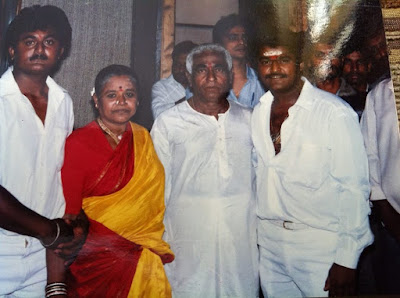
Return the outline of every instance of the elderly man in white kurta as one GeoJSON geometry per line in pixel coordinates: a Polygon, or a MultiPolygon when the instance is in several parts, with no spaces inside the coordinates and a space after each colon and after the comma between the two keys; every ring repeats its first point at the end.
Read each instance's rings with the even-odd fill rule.
{"type": "Polygon", "coordinates": [[[232,63],[229,53],[222,47],[215,45],[204,45],[196,48],[188,55],[187,64],[193,95],[190,99],[161,114],[156,120],[151,132],[156,150],[165,168],[166,176],[166,187],[165,240],[169,242],[176,256],[176,260],[165,268],[175,297],[257,297],[259,289],[258,280],[258,253],[256,241],[256,223],[253,182],[254,178],[251,155],[252,147],[250,132],[250,110],[225,99],[230,88],[232,63]]]}

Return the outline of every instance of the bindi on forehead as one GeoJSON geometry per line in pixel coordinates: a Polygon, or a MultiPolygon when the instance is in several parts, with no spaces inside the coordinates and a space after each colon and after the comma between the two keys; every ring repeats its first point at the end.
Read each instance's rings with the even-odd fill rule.
{"type": "Polygon", "coordinates": [[[123,87],[121,86],[119,86],[119,90],[122,91],[123,91],[123,87]]]}

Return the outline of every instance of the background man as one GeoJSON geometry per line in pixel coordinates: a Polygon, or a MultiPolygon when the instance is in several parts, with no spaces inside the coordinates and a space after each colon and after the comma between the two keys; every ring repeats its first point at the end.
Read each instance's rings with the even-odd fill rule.
{"type": "Polygon", "coordinates": [[[260,103],[254,110],[252,120],[252,137],[257,155],[258,165],[256,169],[258,209],[258,242],[260,250],[260,279],[264,296],[284,297],[317,296],[335,295],[348,295],[354,293],[355,270],[359,256],[364,248],[373,241],[368,222],[369,207],[368,202],[369,188],[367,159],[356,114],[339,98],[312,86],[301,74],[302,69],[300,43],[291,33],[280,34],[282,40],[260,40],[258,48],[258,70],[260,79],[270,91],[260,99],[260,103]]]}
{"type": "Polygon", "coordinates": [[[342,74],[347,83],[353,87],[357,92],[362,93],[366,93],[368,90],[368,76],[371,68],[371,64],[363,52],[361,52],[361,47],[354,45],[352,46],[347,46],[343,54],[343,63],[342,74]]]}
{"type": "Polygon", "coordinates": [[[350,41],[346,46],[343,53],[343,60],[342,75],[346,82],[356,91],[356,95],[349,97],[343,97],[352,107],[361,118],[361,116],[365,105],[365,101],[369,87],[368,82],[368,77],[370,72],[371,66],[370,61],[366,58],[359,45],[356,41],[350,41]]]}
{"type": "Polygon", "coordinates": [[[356,91],[349,85],[346,82],[341,76],[342,64],[342,60],[340,56],[339,49],[336,49],[332,43],[322,41],[312,45],[311,54],[307,60],[307,76],[314,85],[319,88],[343,98],[348,96],[355,95],[356,91]]]}
{"type": "Polygon", "coordinates": [[[368,36],[365,40],[365,44],[363,48],[365,56],[372,62],[369,80],[371,90],[375,85],[381,81],[390,77],[390,69],[385,34],[383,26],[382,16],[381,18],[380,17],[381,22],[376,25],[376,27],[370,27],[371,31],[370,31],[368,36]]]}
{"type": "Polygon", "coordinates": [[[58,63],[67,56],[71,45],[71,28],[65,13],[55,6],[34,6],[23,9],[10,25],[6,34],[6,45],[12,65],[0,79],[0,244],[0,295],[12,295],[24,297],[43,297],[46,283],[46,272],[45,247],[53,249],[61,242],[72,238],[73,233],[72,228],[59,219],[64,214],[65,204],[61,186],[60,171],[63,161],[65,139],[73,129],[73,115],[72,102],[67,92],[56,84],[49,76],[55,69],[58,63]]]}
{"type": "Polygon", "coordinates": [[[378,294],[385,295],[395,295],[400,293],[400,287],[398,280],[400,269],[400,186],[399,182],[400,172],[400,137],[393,85],[391,79],[385,79],[376,85],[367,96],[366,105],[361,121],[361,125],[368,157],[371,188],[371,194],[370,198],[373,204],[373,215],[371,224],[375,237],[374,249],[372,252],[373,272],[377,286],[378,294]]]}
{"type": "Polygon", "coordinates": [[[189,84],[186,75],[186,58],[189,52],[197,45],[190,41],[184,41],[175,45],[172,55],[172,74],[167,78],[161,80],[155,83],[152,88],[152,109],[154,120],[164,111],[170,108],[191,96],[189,89],[188,91],[189,84]]]}
{"type": "Polygon", "coordinates": [[[156,119],[151,132],[157,153],[164,166],[166,175],[166,188],[165,239],[171,246],[176,255],[175,261],[165,268],[175,297],[257,297],[259,289],[258,274],[258,253],[256,241],[255,202],[253,185],[254,175],[251,156],[253,146],[250,134],[250,110],[225,98],[231,86],[232,60],[228,52],[220,45],[203,45],[194,49],[187,57],[187,69],[193,96],[188,100],[166,111],[156,119]]]}
{"type": "Polygon", "coordinates": [[[248,66],[248,41],[245,23],[238,15],[232,14],[219,20],[213,28],[213,42],[222,45],[231,55],[233,63],[233,84],[228,99],[238,102],[245,106],[253,108],[259,101],[259,99],[265,92],[259,81],[255,72],[252,68],[248,66]]]}

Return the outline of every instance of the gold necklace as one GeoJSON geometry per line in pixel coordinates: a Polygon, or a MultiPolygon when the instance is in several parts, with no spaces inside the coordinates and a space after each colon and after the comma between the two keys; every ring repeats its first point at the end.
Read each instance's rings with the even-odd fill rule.
{"type": "MultiPolygon", "coordinates": [[[[281,137],[280,130],[275,134],[271,134],[271,138],[273,143],[276,145],[280,145],[281,141],[281,137]]],[[[270,123],[271,131],[274,130],[274,127],[272,123],[272,118],[271,116],[270,123]]]]}
{"type": "Polygon", "coordinates": [[[117,144],[117,146],[122,138],[122,134],[120,135],[118,135],[112,132],[102,121],[99,116],[99,118],[97,118],[97,121],[102,130],[110,136],[114,141],[117,144]]]}

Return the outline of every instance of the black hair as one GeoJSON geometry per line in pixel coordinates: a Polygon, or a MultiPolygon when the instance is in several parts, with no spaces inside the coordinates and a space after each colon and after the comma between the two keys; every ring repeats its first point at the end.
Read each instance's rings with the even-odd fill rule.
{"type": "Polygon", "coordinates": [[[172,59],[175,60],[179,55],[184,54],[188,54],[191,50],[197,46],[199,45],[197,44],[196,44],[189,40],[185,40],[175,45],[175,46],[172,53],[172,59]]]}
{"type": "Polygon", "coordinates": [[[7,51],[9,47],[15,48],[16,45],[21,34],[28,32],[33,32],[41,29],[42,31],[51,29],[55,31],[55,37],[60,43],[64,50],[62,57],[62,59],[66,58],[69,54],[71,46],[72,30],[65,12],[59,8],[51,5],[42,6],[38,5],[24,8],[13,20],[8,27],[5,37],[5,48],[7,51]]]}
{"type": "Polygon", "coordinates": [[[343,48],[342,55],[342,57],[344,57],[354,52],[359,52],[363,55],[365,56],[365,52],[363,48],[364,48],[363,42],[364,42],[359,36],[355,35],[350,39],[346,43],[343,48]]]}
{"type": "Polygon", "coordinates": [[[247,24],[245,20],[243,18],[236,14],[230,14],[230,15],[223,17],[217,22],[213,28],[212,36],[213,40],[213,43],[222,44],[222,40],[232,28],[236,26],[240,26],[244,27],[246,32],[247,32],[247,24]]]}
{"type": "Polygon", "coordinates": [[[105,84],[106,84],[111,77],[118,76],[125,76],[129,77],[132,82],[136,85],[137,93],[139,88],[138,84],[138,80],[137,76],[133,70],[133,69],[127,66],[115,64],[112,64],[100,70],[100,71],[97,75],[95,81],[95,92],[97,95],[99,97],[105,84]]]}

